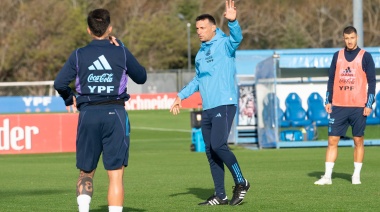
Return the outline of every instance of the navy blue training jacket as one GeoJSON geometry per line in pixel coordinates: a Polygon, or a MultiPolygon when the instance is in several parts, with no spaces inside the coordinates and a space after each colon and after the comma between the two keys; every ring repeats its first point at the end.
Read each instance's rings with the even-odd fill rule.
{"type": "MultiPolygon", "coordinates": [[[[79,110],[81,104],[86,103],[93,104],[110,101],[109,102],[120,100],[128,101],[129,97],[126,91],[127,87],[128,75],[136,84],[142,84],[146,82],[147,78],[146,70],[136,59],[127,48],[122,45],[118,46],[111,44],[109,40],[94,40],[86,46],[73,51],[69,58],[60,71],[55,79],[54,86],[65,102],[66,106],[72,105],[74,93],[68,85],[75,79],[75,88],[78,94],[77,99],[77,106],[79,110]]],[[[120,40],[118,44],[122,44],[120,40]]]]}

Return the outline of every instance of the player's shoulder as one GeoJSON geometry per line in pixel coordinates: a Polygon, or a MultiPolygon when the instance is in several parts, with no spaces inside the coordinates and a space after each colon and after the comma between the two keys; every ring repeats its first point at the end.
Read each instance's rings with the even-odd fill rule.
{"type": "Polygon", "coordinates": [[[340,52],[341,52],[345,53],[345,49],[343,48],[341,49],[340,49],[334,52],[333,56],[336,57],[338,56],[340,52]]]}
{"type": "Polygon", "coordinates": [[[372,57],[372,54],[369,52],[365,50],[364,49],[364,53],[363,56],[366,57],[372,57]]]}
{"type": "Polygon", "coordinates": [[[367,51],[364,49],[360,49],[360,51],[364,51],[363,55],[363,59],[366,60],[373,60],[372,55],[369,51],[367,51]]]}
{"type": "Polygon", "coordinates": [[[339,55],[339,52],[342,50],[337,50],[339,51],[334,52],[333,56],[333,60],[337,60],[337,59],[339,55]]]}

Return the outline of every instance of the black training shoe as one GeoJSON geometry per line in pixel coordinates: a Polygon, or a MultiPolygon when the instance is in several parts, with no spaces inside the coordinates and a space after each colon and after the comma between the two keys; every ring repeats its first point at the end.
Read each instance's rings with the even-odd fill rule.
{"type": "Polygon", "coordinates": [[[199,203],[198,205],[227,205],[228,203],[228,201],[227,196],[225,199],[221,199],[215,195],[214,195],[210,197],[204,202],[199,203]]]}
{"type": "Polygon", "coordinates": [[[236,205],[240,204],[243,200],[247,192],[250,188],[250,185],[248,181],[246,179],[245,181],[245,185],[240,185],[240,184],[233,187],[233,196],[230,202],[230,205],[236,205]]]}

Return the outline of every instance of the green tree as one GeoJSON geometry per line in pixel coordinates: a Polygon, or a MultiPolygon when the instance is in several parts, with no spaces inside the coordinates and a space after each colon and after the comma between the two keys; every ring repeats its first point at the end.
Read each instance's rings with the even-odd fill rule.
{"type": "Polygon", "coordinates": [[[9,32],[5,38],[6,44],[4,57],[5,62],[0,73],[0,78],[4,81],[24,81],[47,80],[52,80],[71,52],[76,48],[84,44],[87,39],[86,30],[85,17],[80,8],[73,8],[71,1],[47,1],[42,4],[36,0],[32,0],[19,3],[15,20],[9,28],[9,32]]]}
{"type": "MultiPolygon", "coordinates": [[[[107,8],[110,12],[114,35],[122,40],[135,56],[151,71],[157,71],[167,69],[187,69],[187,22],[191,23],[191,51],[192,65],[199,46],[199,41],[196,34],[195,19],[199,14],[208,13],[216,18],[217,24],[224,32],[229,33],[226,21],[223,15],[225,8],[225,1],[219,0],[99,0],[0,0],[0,6],[4,12],[0,13],[0,81],[28,81],[53,80],[73,50],[87,44],[91,38],[86,31],[86,19],[88,12],[96,8],[107,8]]],[[[243,1],[235,0],[238,11],[238,19],[242,28],[244,39],[239,49],[270,49],[293,48],[324,48],[339,47],[343,45],[341,31],[346,26],[352,24],[353,13],[352,1],[340,0],[258,0],[243,1]]],[[[380,18],[379,8],[380,0],[363,1],[364,35],[364,46],[380,46],[379,32],[380,18]]]]}

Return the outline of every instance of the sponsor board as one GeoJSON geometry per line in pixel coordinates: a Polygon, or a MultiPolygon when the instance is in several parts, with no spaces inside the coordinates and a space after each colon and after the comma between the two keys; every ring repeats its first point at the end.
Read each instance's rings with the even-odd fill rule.
{"type": "MultiPolygon", "coordinates": [[[[17,96],[15,97],[0,97],[1,104],[0,105],[0,113],[6,114],[11,113],[32,113],[55,112],[66,112],[64,102],[61,97],[53,96],[17,96]]],[[[131,98],[125,103],[125,108],[128,110],[143,110],[166,109],[170,109],[170,107],[177,95],[177,93],[158,93],[154,94],[130,94],[131,98]]],[[[201,108],[201,97],[198,91],[191,96],[187,99],[183,100],[182,103],[183,108],[201,108]]]]}
{"type": "Polygon", "coordinates": [[[78,118],[78,114],[67,114],[30,114],[8,115],[0,115],[0,154],[19,154],[42,153],[65,152],[75,152],[76,133],[78,118]]]}
{"type": "MultiPolygon", "coordinates": [[[[160,94],[149,94],[131,95],[131,97],[125,104],[126,111],[127,110],[147,110],[166,109],[170,109],[171,106],[177,96],[177,93],[162,93],[160,94]]],[[[182,103],[182,108],[202,108],[201,103],[202,105],[201,98],[199,92],[197,92],[188,98],[183,100],[182,103]]]]}
{"type": "Polygon", "coordinates": [[[61,112],[65,111],[65,107],[64,102],[61,97],[51,96],[13,96],[11,97],[0,97],[1,104],[0,107],[0,113],[30,113],[57,112],[61,112]]]}
{"type": "MultiPolygon", "coordinates": [[[[75,152],[76,133],[77,131],[78,113],[67,113],[62,100],[58,97],[19,97],[18,101],[22,101],[23,103],[18,112],[34,112],[29,114],[4,114],[0,115],[0,154],[21,154],[42,153],[65,152],[75,152]],[[34,113],[37,112],[48,112],[57,111],[50,106],[55,100],[59,100],[62,108],[56,112],[66,112],[64,113],[34,113]],[[30,108],[36,109],[40,108],[39,110],[24,110],[30,108]],[[48,108],[48,110],[40,110],[42,108],[48,108]]],[[[169,109],[171,105],[176,97],[177,93],[166,93],[162,94],[151,94],[131,95],[131,99],[125,103],[126,110],[144,110],[169,109]]],[[[201,108],[201,99],[199,93],[195,93],[194,95],[182,101],[183,108],[201,108]]],[[[13,100],[18,99],[15,97],[7,97],[13,100]]]]}

